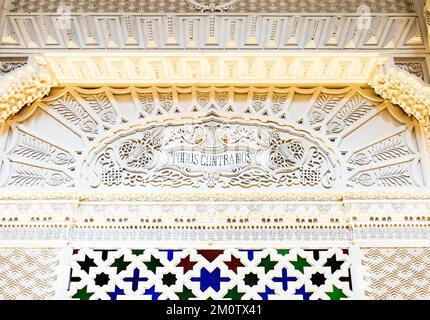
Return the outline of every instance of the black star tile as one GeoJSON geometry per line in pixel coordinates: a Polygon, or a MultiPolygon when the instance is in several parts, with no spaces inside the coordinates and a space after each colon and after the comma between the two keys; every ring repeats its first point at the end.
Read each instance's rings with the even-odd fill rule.
{"type": "Polygon", "coordinates": [[[97,267],[97,264],[94,263],[94,259],[92,259],[87,256],[85,256],[85,260],[83,261],[77,261],[77,262],[81,268],[83,270],[88,274],[91,267],[97,267]]]}
{"type": "Polygon", "coordinates": [[[311,278],[311,280],[312,284],[318,286],[318,287],[325,284],[326,279],[324,275],[318,272],[314,274],[313,274],[311,278]]]}
{"type": "Polygon", "coordinates": [[[339,261],[336,259],[336,255],[331,256],[333,257],[327,259],[327,261],[324,265],[325,267],[329,267],[331,268],[331,272],[332,274],[338,270],[340,270],[342,265],[345,262],[343,261],[339,261]]]}
{"type": "Polygon", "coordinates": [[[99,273],[95,278],[95,284],[101,287],[102,287],[107,284],[108,284],[110,279],[109,275],[104,273],[99,273]]]}
{"type": "Polygon", "coordinates": [[[250,286],[254,286],[258,284],[259,279],[257,275],[258,274],[253,273],[249,273],[245,275],[244,280],[245,285],[250,286]]]}
{"type": "Polygon", "coordinates": [[[177,280],[177,278],[175,274],[169,272],[169,273],[163,275],[162,280],[163,284],[170,287],[171,286],[175,284],[177,280]]]}

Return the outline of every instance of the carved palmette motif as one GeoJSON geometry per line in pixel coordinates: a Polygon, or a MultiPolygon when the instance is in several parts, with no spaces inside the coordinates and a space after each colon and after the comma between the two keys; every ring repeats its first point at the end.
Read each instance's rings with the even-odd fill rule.
{"type": "Polygon", "coordinates": [[[52,163],[56,165],[67,165],[76,162],[70,152],[61,149],[51,144],[36,137],[30,135],[24,132],[20,131],[20,135],[19,140],[16,146],[13,150],[13,155],[17,156],[33,161],[41,162],[46,163],[52,163]]]}
{"type": "Polygon", "coordinates": [[[392,187],[413,186],[415,183],[412,178],[412,174],[411,169],[409,164],[405,164],[403,165],[396,165],[382,168],[378,169],[374,169],[359,173],[351,178],[350,181],[362,186],[367,187],[375,186],[380,187],[392,187]]]}
{"type": "Polygon", "coordinates": [[[46,187],[55,187],[59,186],[63,184],[68,184],[72,181],[70,177],[64,173],[60,171],[49,170],[26,165],[22,164],[18,164],[13,167],[11,177],[8,184],[11,186],[20,186],[39,187],[37,186],[46,187]]]}
{"type": "Polygon", "coordinates": [[[338,111],[328,125],[327,134],[336,134],[340,133],[365,116],[376,106],[369,101],[361,98],[360,96],[356,95],[343,107],[338,111]]]}
{"type": "Polygon", "coordinates": [[[194,187],[205,186],[211,188],[241,187],[245,188],[254,187],[281,186],[303,185],[329,188],[333,186],[336,179],[337,164],[330,152],[309,137],[304,139],[297,135],[293,128],[283,129],[275,129],[260,125],[250,125],[220,122],[213,119],[208,119],[196,125],[183,125],[143,130],[129,135],[121,134],[124,138],[109,145],[96,158],[93,169],[97,177],[92,187],[120,185],[132,187],[137,186],[194,187]]]}
{"type": "Polygon", "coordinates": [[[309,115],[309,120],[312,125],[322,122],[325,118],[336,106],[341,97],[338,96],[330,95],[323,93],[319,95],[319,96],[310,110],[309,115]]]}
{"type": "Polygon", "coordinates": [[[361,150],[354,153],[348,162],[354,165],[362,166],[367,165],[371,163],[375,163],[397,159],[401,158],[408,155],[413,155],[416,153],[412,151],[405,140],[405,132],[396,135],[385,139],[377,143],[371,145],[361,150]]]}
{"type": "Polygon", "coordinates": [[[102,122],[112,125],[116,122],[118,116],[116,112],[111,103],[111,102],[105,94],[101,93],[101,94],[88,95],[84,96],[89,105],[97,114],[102,122]]]}
{"type": "Polygon", "coordinates": [[[64,95],[66,96],[60,98],[50,105],[55,112],[62,118],[69,122],[71,126],[78,126],[79,129],[86,133],[97,133],[97,123],[86,109],[73,97],[69,94],[64,95]]]}

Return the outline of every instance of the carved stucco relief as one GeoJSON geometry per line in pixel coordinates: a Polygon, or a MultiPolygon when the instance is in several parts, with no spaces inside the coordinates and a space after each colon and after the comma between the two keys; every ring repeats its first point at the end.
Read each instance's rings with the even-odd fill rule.
{"type": "MultiPolygon", "coordinates": [[[[210,86],[206,87],[132,87],[121,89],[104,88],[94,89],[69,88],[55,91],[48,97],[37,102],[19,117],[15,117],[8,122],[11,134],[5,144],[1,180],[5,188],[21,187],[26,188],[38,187],[55,188],[60,187],[71,190],[95,190],[102,186],[109,189],[128,180],[133,185],[165,185],[176,174],[180,185],[197,186],[204,181],[207,187],[224,186],[250,187],[281,186],[316,187],[323,190],[341,187],[419,187],[425,184],[421,167],[422,139],[419,135],[418,124],[404,115],[389,103],[376,96],[369,88],[349,87],[334,89],[321,87],[311,88],[285,87],[245,88],[210,86]],[[195,168],[197,159],[212,158],[215,162],[192,169],[187,163],[172,163],[175,152],[177,157],[191,157],[195,168]],[[50,132],[32,124],[32,117],[54,124],[56,129],[50,132]],[[234,158],[221,165],[216,163],[221,157],[234,158]],[[379,125],[379,131],[372,133],[367,129],[379,125]],[[159,183],[153,180],[155,174],[161,174],[159,183]],[[92,163],[94,151],[99,157],[92,163]],[[392,120],[383,123],[381,117],[392,120]]],[[[169,186],[180,186],[172,182],[169,186]]]]}
{"type": "Polygon", "coordinates": [[[379,248],[362,248],[364,256],[363,261],[365,269],[365,278],[367,285],[366,294],[369,298],[381,300],[391,300],[389,299],[403,300],[430,299],[430,293],[429,270],[430,264],[430,252],[429,248],[379,248]]]}
{"type": "Polygon", "coordinates": [[[429,114],[430,100],[430,86],[417,77],[417,76],[399,68],[389,68],[388,71],[376,73],[368,83],[374,88],[376,93],[382,97],[401,107],[407,114],[415,117],[424,127],[427,137],[428,142],[430,145],[430,118],[429,114]]]}
{"type": "Polygon", "coordinates": [[[55,296],[55,285],[60,272],[60,249],[46,248],[0,248],[0,300],[42,300],[53,299],[55,296]]]}
{"type": "Polygon", "coordinates": [[[41,60],[37,58],[32,58],[28,63],[13,70],[0,79],[0,123],[4,122],[8,117],[16,113],[22,108],[45,96],[56,83],[51,74],[48,66],[41,60]]]}

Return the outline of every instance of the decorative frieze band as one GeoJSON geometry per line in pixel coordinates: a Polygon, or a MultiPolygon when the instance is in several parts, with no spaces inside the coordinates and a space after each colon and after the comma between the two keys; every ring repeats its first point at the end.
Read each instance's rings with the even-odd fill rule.
{"type": "Polygon", "coordinates": [[[0,205],[0,239],[8,240],[111,241],[192,241],[208,242],[231,241],[327,241],[430,240],[430,198],[421,192],[421,198],[417,199],[418,194],[409,196],[392,193],[391,197],[368,199],[358,199],[356,195],[349,198],[348,194],[329,195],[325,201],[323,195],[316,195],[313,201],[309,198],[284,200],[274,200],[269,197],[264,200],[247,200],[244,196],[233,201],[226,196],[225,200],[215,200],[209,198],[190,201],[174,199],[166,200],[143,201],[132,197],[121,199],[117,197],[95,196],[96,202],[78,198],[66,200],[33,200],[1,200],[0,205]]]}

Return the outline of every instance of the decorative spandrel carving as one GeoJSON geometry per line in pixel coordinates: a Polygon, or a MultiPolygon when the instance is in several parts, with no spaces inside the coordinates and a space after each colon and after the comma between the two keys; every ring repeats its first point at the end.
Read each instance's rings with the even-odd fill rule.
{"type": "Polygon", "coordinates": [[[57,187],[61,185],[66,185],[73,186],[73,182],[71,177],[60,171],[49,169],[48,168],[25,165],[25,164],[14,163],[11,176],[8,185],[22,187],[22,186],[31,187],[57,187]]]}
{"type": "Polygon", "coordinates": [[[200,187],[217,187],[226,188],[236,186],[244,187],[289,186],[317,186],[329,189],[334,186],[338,177],[338,164],[335,154],[322,143],[308,133],[304,134],[289,126],[269,126],[256,122],[250,123],[227,120],[210,117],[191,124],[165,123],[163,127],[155,126],[148,128],[142,127],[129,133],[125,130],[117,133],[121,138],[102,142],[107,146],[94,154],[89,155],[90,159],[95,158],[89,169],[94,175],[90,181],[93,188],[116,185],[135,186],[158,186],[181,187],[185,186],[200,187]]]}
{"type": "Polygon", "coordinates": [[[7,188],[74,188],[87,187],[93,190],[111,190],[124,187],[195,188],[222,190],[248,188],[264,189],[303,188],[335,189],[343,187],[376,188],[415,188],[425,185],[422,168],[424,162],[422,137],[417,123],[367,88],[351,87],[338,88],[252,87],[209,86],[203,87],[154,87],[144,87],[83,89],[74,87],[54,91],[51,96],[37,102],[25,112],[9,121],[10,131],[0,168],[0,185],[7,188]],[[29,121],[36,114],[37,121],[29,121]]]}
{"type": "Polygon", "coordinates": [[[410,164],[405,164],[401,165],[397,164],[396,165],[378,169],[372,169],[358,174],[353,177],[349,180],[358,185],[366,187],[394,187],[413,186],[417,184],[413,180],[413,175],[410,164]]]}
{"type": "Polygon", "coordinates": [[[62,165],[72,165],[75,161],[71,153],[42,140],[27,133],[21,129],[19,129],[19,140],[15,147],[13,148],[12,155],[21,158],[29,159],[33,161],[45,163],[49,163],[61,166],[62,165]]]}

